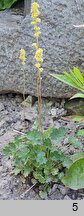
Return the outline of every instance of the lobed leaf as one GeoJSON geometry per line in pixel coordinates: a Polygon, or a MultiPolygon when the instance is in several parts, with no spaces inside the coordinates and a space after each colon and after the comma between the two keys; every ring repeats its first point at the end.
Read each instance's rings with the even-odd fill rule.
{"type": "Polygon", "coordinates": [[[42,151],[38,153],[36,159],[37,162],[41,165],[42,164],[46,164],[47,160],[45,156],[45,152],[42,151]]]}
{"type": "Polygon", "coordinates": [[[24,172],[23,173],[24,177],[27,177],[32,171],[33,170],[31,166],[30,168],[27,164],[24,168],[24,172]]]}
{"type": "Polygon", "coordinates": [[[63,167],[69,168],[72,163],[71,157],[70,159],[68,156],[65,156],[63,162],[62,163],[63,167]]]}
{"type": "Polygon", "coordinates": [[[58,128],[53,128],[52,132],[50,136],[51,140],[61,141],[64,137],[65,136],[65,132],[66,132],[64,128],[60,128],[56,129],[58,128]]]}
{"type": "Polygon", "coordinates": [[[34,145],[40,145],[42,141],[42,136],[40,132],[40,131],[33,129],[35,130],[30,131],[26,133],[27,137],[32,143],[34,145]]]}
{"type": "Polygon", "coordinates": [[[76,148],[81,148],[82,147],[81,143],[78,139],[73,136],[69,137],[68,140],[69,144],[70,144],[74,145],[72,146],[76,148]]]}
{"type": "Polygon", "coordinates": [[[47,197],[47,192],[45,191],[39,191],[39,195],[42,199],[46,199],[47,197]]]}
{"type": "Polygon", "coordinates": [[[45,179],[42,175],[42,173],[38,173],[38,171],[36,172],[37,171],[33,172],[33,174],[34,178],[38,180],[39,182],[44,184],[45,183],[45,179]]]}

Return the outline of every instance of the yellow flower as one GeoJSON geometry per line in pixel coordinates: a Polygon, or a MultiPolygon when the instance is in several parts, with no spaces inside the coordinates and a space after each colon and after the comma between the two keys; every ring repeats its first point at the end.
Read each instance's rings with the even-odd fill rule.
{"type": "Polygon", "coordinates": [[[44,70],[43,69],[40,64],[41,63],[36,63],[35,66],[39,71],[40,73],[44,70]]]}
{"type": "Polygon", "coordinates": [[[39,4],[35,2],[33,2],[31,8],[31,10],[32,12],[39,8],[39,4]]]}
{"type": "Polygon", "coordinates": [[[41,19],[40,18],[36,18],[33,22],[30,23],[33,24],[35,27],[37,23],[41,22],[41,19]]]}
{"type": "Polygon", "coordinates": [[[40,31],[40,27],[37,27],[35,24],[34,29],[36,32],[40,31]]]}
{"type": "Polygon", "coordinates": [[[25,50],[24,49],[20,49],[20,53],[19,58],[22,62],[23,66],[25,63],[26,59],[25,54],[25,50]]]}
{"type": "Polygon", "coordinates": [[[41,33],[41,31],[39,31],[35,33],[34,36],[35,37],[38,39],[38,38],[41,33]]]}
{"type": "Polygon", "coordinates": [[[37,23],[41,22],[41,19],[40,18],[36,18],[35,22],[37,23]]]}
{"type": "Polygon", "coordinates": [[[39,69],[40,68],[40,64],[38,62],[37,64],[36,62],[35,67],[39,69]]]}
{"type": "Polygon", "coordinates": [[[31,24],[36,25],[36,22],[34,21],[32,22],[31,23],[31,24]]]}
{"type": "Polygon", "coordinates": [[[35,19],[38,17],[40,13],[38,9],[39,7],[38,3],[35,2],[33,3],[32,4],[31,10],[32,14],[32,18],[35,19]]]}
{"type": "Polygon", "coordinates": [[[41,66],[39,69],[40,73],[44,70],[43,69],[41,66]]]}
{"type": "Polygon", "coordinates": [[[36,39],[36,43],[33,43],[32,46],[34,46],[36,48],[36,52],[34,57],[36,61],[35,67],[38,69],[39,75],[43,70],[43,69],[40,64],[41,63],[43,62],[43,49],[38,47],[39,45],[38,44],[38,40],[40,33],[41,35],[40,27],[38,27],[38,23],[41,22],[41,19],[38,17],[40,13],[39,11],[39,7],[38,3],[34,2],[33,4],[32,2],[32,6],[31,9],[33,22],[32,23],[34,26],[35,33],[34,36],[36,39]]]}
{"type": "Polygon", "coordinates": [[[34,46],[37,50],[38,48],[38,44],[37,43],[33,43],[32,46],[34,46]]]}
{"type": "Polygon", "coordinates": [[[43,49],[42,48],[38,48],[35,54],[35,58],[37,62],[43,62],[43,49]]]}

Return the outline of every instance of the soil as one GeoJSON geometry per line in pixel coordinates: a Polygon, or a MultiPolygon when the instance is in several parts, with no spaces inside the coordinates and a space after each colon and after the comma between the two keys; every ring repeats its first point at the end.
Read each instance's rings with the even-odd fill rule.
{"type": "MultiPolygon", "coordinates": [[[[14,176],[12,173],[12,161],[11,159],[4,156],[3,151],[4,146],[8,144],[10,142],[18,135],[23,132],[27,131],[33,127],[34,122],[37,117],[37,100],[35,100],[32,107],[30,102],[27,103],[28,107],[23,108],[22,104],[23,100],[23,99],[22,95],[11,94],[8,94],[4,95],[0,95],[0,200],[21,200],[19,199],[26,200],[39,200],[41,199],[38,194],[38,189],[35,185],[32,189],[31,186],[32,186],[27,179],[26,183],[22,183],[22,180],[20,176],[14,176]]],[[[71,135],[72,136],[79,129],[84,128],[84,122],[83,124],[72,120],[63,120],[63,116],[67,116],[67,111],[64,107],[65,101],[64,99],[60,100],[53,99],[52,101],[49,99],[43,99],[43,128],[44,130],[48,128],[53,126],[57,128],[62,127],[66,129],[67,133],[71,135]]],[[[46,199],[49,200],[74,200],[78,199],[79,200],[84,199],[84,189],[79,190],[75,190],[75,191],[65,187],[64,185],[60,185],[55,183],[52,187],[52,191],[48,195],[46,199]]],[[[74,149],[74,147],[70,146],[68,150],[67,147],[67,137],[65,137],[63,143],[59,143],[61,149],[62,148],[70,154],[74,153],[79,150],[78,149],[74,149]]],[[[84,139],[82,136],[81,138],[82,146],[82,150],[84,150],[84,139]]]]}

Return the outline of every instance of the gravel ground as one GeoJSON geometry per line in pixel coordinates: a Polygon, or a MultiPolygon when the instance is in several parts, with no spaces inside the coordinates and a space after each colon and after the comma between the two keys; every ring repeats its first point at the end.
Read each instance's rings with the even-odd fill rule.
{"type": "MultiPolygon", "coordinates": [[[[37,192],[37,188],[35,187],[28,191],[28,189],[32,186],[28,183],[30,182],[22,183],[22,182],[20,177],[16,177],[11,174],[12,172],[12,163],[11,159],[4,156],[2,151],[4,146],[14,139],[14,137],[18,135],[20,131],[21,132],[27,131],[33,127],[33,124],[37,116],[37,100],[32,107],[29,103],[27,108],[23,108],[21,104],[23,100],[22,96],[21,95],[11,94],[7,94],[5,95],[0,95],[0,200],[16,200],[20,199],[27,200],[39,200],[40,198],[37,192]]],[[[55,126],[56,128],[63,127],[67,130],[68,134],[73,135],[79,129],[84,128],[84,124],[76,123],[78,122],[73,122],[72,120],[68,121],[65,121],[61,118],[66,115],[67,115],[67,111],[64,108],[65,99],[59,100],[56,101],[54,98],[52,101],[47,99],[43,99],[43,129],[45,129],[49,127],[55,126]]],[[[84,191],[83,189],[75,191],[58,184],[54,184],[51,193],[47,196],[47,200],[73,200],[80,199],[78,200],[84,199],[84,191]]],[[[66,151],[67,136],[64,139],[64,145],[60,144],[60,148],[62,148],[66,151]]],[[[67,151],[70,154],[75,152],[78,151],[71,146],[67,151]]],[[[83,143],[84,145],[84,139],[82,136],[81,140],[82,144],[82,150],[84,150],[83,143]]]]}

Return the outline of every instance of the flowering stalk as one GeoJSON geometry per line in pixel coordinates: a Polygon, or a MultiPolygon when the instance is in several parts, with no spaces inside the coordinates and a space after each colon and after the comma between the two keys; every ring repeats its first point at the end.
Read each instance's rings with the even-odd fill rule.
{"type": "Polygon", "coordinates": [[[34,57],[36,61],[35,66],[37,69],[37,86],[38,102],[38,109],[39,125],[40,130],[42,133],[42,117],[41,112],[42,108],[41,105],[42,107],[41,91],[41,74],[43,70],[42,66],[41,65],[42,61],[43,63],[43,49],[39,47],[39,44],[38,39],[41,33],[40,28],[38,25],[38,23],[42,22],[41,21],[39,17],[40,12],[39,9],[39,4],[37,2],[33,2],[31,7],[32,19],[33,19],[32,23],[34,27],[35,32],[34,37],[36,38],[36,42],[31,45],[34,46],[36,50],[35,55],[34,57]]]}
{"type": "Polygon", "coordinates": [[[19,58],[21,61],[23,66],[22,70],[23,68],[23,72],[24,78],[23,77],[24,83],[23,96],[24,101],[25,99],[25,74],[24,67],[26,60],[25,54],[25,50],[24,49],[20,49],[20,53],[19,58]]]}

